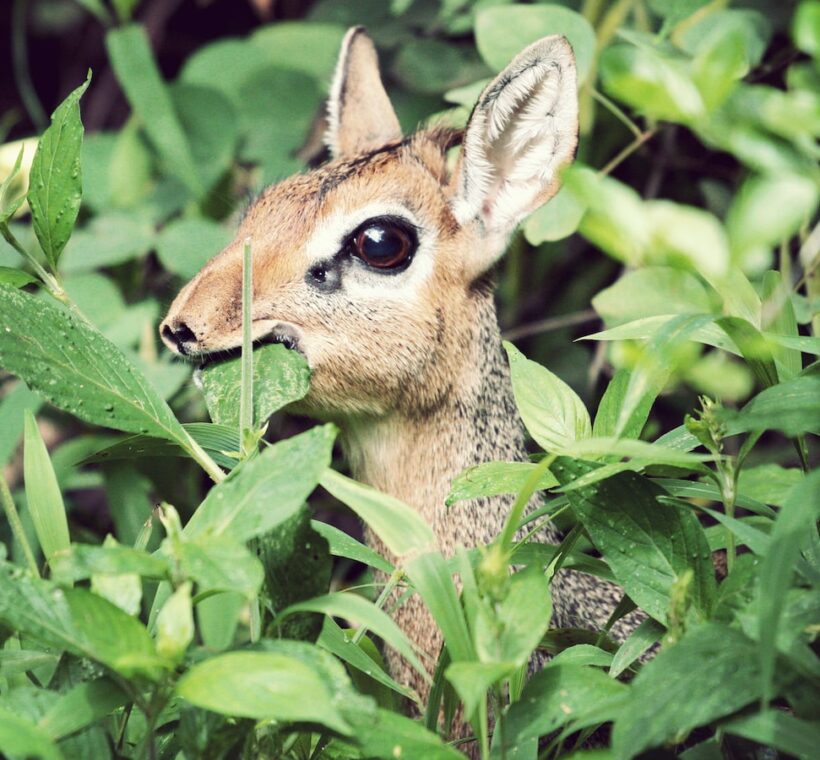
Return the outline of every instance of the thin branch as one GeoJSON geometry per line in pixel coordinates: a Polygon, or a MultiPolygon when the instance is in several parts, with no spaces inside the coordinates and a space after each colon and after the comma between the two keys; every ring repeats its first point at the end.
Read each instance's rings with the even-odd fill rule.
{"type": "Polygon", "coordinates": [[[549,318],[509,329],[503,333],[504,339],[512,341],[565,328],[593,321],[599,317],[592,308],[578,312],[549,318]]]}
{"type": "Polygon", "coordinates": [[[609,174],[645,143],[657,134],[658,129],[651,129],[644,132],[632,142],[623,149],[607,164],[598,172],[599,176],[605,176],[609,174]]]}

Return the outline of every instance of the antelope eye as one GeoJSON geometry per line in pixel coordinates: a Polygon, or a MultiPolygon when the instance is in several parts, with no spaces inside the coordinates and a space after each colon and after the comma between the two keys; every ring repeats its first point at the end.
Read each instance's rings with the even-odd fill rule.
{"type": "Polygon", "coordinates": [[[355,254],[370,266],[381,269],[389,269],[398,267],[408,261],[416,246],[416,238],[414,233],[403,226],[391,221],[377,221],[368,223],[354,234],[352,241],[355,254]]]}

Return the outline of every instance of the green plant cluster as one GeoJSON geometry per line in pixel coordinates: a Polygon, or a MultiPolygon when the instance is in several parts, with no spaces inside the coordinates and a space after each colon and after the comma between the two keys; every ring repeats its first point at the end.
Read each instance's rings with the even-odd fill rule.
{"type": "MultiPolygon", "coordinates": [[[[248,38],[214,42],[191,56],[173,84],[160,76],[142,25],[128,22],[137,3],[81,0],[106,25],[108,56],[133,113],[120,131],[84,136],[79,107],[89,79],[59,106],[29,159],[25,143],[0,191],[0,369],[0,464],[6,465],[23,439],[23,485],[13,490],[0,475],[0,500],[5,515],[0,580],[0,751],[10,758],[458,758],[462,749],[443,729],[461,703],[481,758],[634,757],[658,748],[687,759],[758,756],[763,747],[800,758],[814,757],[820,742],[820,664],[816,652],[820,604],[820,477],[811,464],[820,424],[818,228],[812,226],[818,203],[820,3],[669,0],[522,4],[497,0],[320,0],[302,20],[262,26],[248,38]],[[518,494],[503,531],[490,545],[443,556],[430,527],[407,505],[350,479],[331,468],[335,428],[324,424],[270,445],[263,438],[268,418],[308,392],[310,372],[297,353],[267,345],[202,369],[202,394],[188,383],[190,368],[157,354],[155,336],[163,288],[176,288],[232,237],[226,225],[242,193],[303,168],[303,142],[317,113],[345,26],[364,22],[385,52],[400,118],[409,127],[431,114],[460,125],[485,82],[525,45],[546,34],[564,33],[574,46],[580,72],[581,145],[557,198],[529,218],[513,245],[513,263],[529,245],[550,259],[585,242],[624,267],[615,283],[588,295],[605,328],[593,334],[614,370],[594,414],[566,381],[507,344],[516,402],[538,452],[531,462],[482,464],[455,479],[448,503],[503,493],[518,494]],[[626,162],[671,133],[733,168],[726,182],[711,178],[669,200],[615,178],[626,162]],[[625,593],[605,631],[550,629],[550,580],[562,566],[616,581],[625,593]],[[386,610],[397,587],[420,595],[443,635],[445,648],[437,663],[422,662],[386,610]],[[313,516],[305,502],[319,484],[366,523],[400,565],[313,516]],[[419,719],[406,717],[401,704],[419,698],[387,673],[374,638],[403,655],[431,685],[419,719]],[[330,589],[333,556],[379,570],[389,578],[376,597],[330,589]],[[103,539],[78,518],[82,490],[103,488],[110,506],[111,530],[103,539]],[[661,433],[654,414],[668,389],[680,388],[687,415],[661,433]],[[638,606],[647,617],[621,645],[607,635],[615,621],[638,606]],[[49,452],[37,416],[61,430],[80,431],[49,452]],[[532,540],[548,519],[566,528],[559,547],[532,540]],[[527,669],[536,648],[554,655],[537,674],[527,669]],[[525,516],[524,507],[538,490],[544,506],[525,516]],[[716,579],[713,552],[726,558],[716,579]]],[[[504,273],[502,300],[517,294],[512,264],[504,273]]]]}

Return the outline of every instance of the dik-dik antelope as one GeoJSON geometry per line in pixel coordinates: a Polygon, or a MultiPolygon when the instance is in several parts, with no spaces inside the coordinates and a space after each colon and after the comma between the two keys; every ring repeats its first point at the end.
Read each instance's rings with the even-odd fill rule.
{"type": "MultiPolygon", "coordinates": [[[[381,80],[374,45],[362,28],[352,28],[343,42],[329,101],[327,142],[332,161],[267,189],[249,209],[234,241],[179,292],[160,331],[170,349],[188,356],[235,348],[241,344],[242,240],[253,240],[253,338],[277,340],[304,354],[312,370],[310,392],[294,410],[340,426],[343,446],[355,477],[414,506],[432,526],[444,551],[488,543],[499,533],[513,499],[507,495],[444,507],[452,479],[470,466],[494,460],[526,460],[525,436],[516,408],[494,306],[492,272],[518,222],[557,192],[560,169],[572,160],[577,140],[576,72],[572,48],[562,36],[546,37],[524,50],[481,94],[464,133],[435,128],[404,137],[381,80]],[[447,152],[463,140],[456,168],[448,170],[447,152]]],[[[616,587],[586,575],[563,570],[553,582],[554,623],[560,626],[601,627],[620,597],[616,587]]],[[[442,642],[416,596],[396,612],[397,621],[422,651],[435,658],[442,642]]],[[[424,692],[413,672],[396,660],[390,663],[395,677],[424,692]]],[[[549,527],[539,539],[555,542],[560,536],[549,527]]]]}

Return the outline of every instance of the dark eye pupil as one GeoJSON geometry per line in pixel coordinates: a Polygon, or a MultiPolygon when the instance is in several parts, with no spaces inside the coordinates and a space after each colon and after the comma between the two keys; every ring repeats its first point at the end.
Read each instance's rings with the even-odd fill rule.
{"type": "Polygon", "coordinates": [[[356,253],[370,266],[381,268],[396,267],[407,259],[411,252],[412,244],[409,234],[399,227],[386,224],[371,224],[359,232],[355,239],[356,253]]]}

